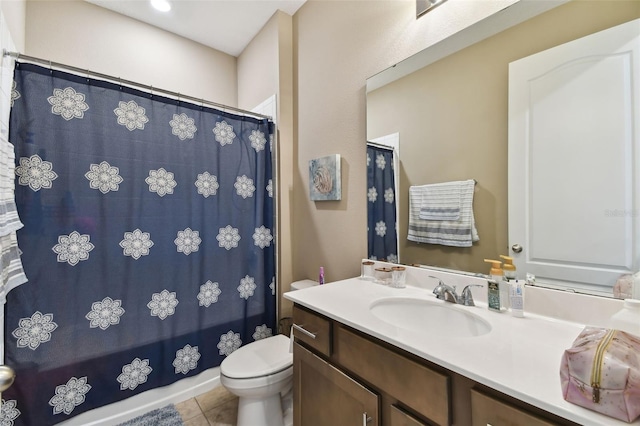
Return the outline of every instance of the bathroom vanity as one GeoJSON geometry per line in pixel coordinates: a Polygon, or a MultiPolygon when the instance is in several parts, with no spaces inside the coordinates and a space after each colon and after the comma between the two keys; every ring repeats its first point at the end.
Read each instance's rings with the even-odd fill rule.
{"type": "MultiPolygon", "coordinates": [[[[558,370],[562,355],[582,329],[583,324],[542,316],[526,311],[525,318],[514,318],[508,313],[489,312],[483,300],[486,288],[473,288],[478,306],[468,307],[437,300],[431,291],[438,281],[419,277],[420,285],[397,289],[357,279],[351,279],[286,294],[294,303],[294,425],[480,425],[606,425],[627,424],[563,401],[558,370]]],[[[477,278],[467,277],[474,285],[481,281],[477,278]]]]}

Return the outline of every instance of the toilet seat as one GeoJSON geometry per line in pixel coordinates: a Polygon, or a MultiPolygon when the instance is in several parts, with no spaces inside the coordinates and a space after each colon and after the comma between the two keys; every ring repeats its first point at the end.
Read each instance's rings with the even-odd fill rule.
{"type": "Polygon", "coordinates": [[[293,365],[293,354],[289,351],[290,343],[290,339],[283,335],[277,335],[250,343],[238,349],[225,358],[220,365],[221,374],[229,378],[236,379],[248,379],[262,377],[278,373],[288,369],[293,365]]]}

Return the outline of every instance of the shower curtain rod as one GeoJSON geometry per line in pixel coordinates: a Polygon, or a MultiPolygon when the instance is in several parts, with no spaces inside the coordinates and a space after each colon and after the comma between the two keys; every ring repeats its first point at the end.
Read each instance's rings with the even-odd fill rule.
{"type": "Polygon", "coordinates": [[[390,151],[395,151],[393,147],[392,146],[374,142],[368,141],[367,140],[366,144],[372,146],[379,148],[386,149],[390,151]]]}
{"type": "Polygon", "coordinates": [[[57,68],[67,70],[84,75],[90,76],[111,81],[116,83],[143,89],[152,93],[158,93],[182,100],[187,100],[204,105],[212,106],[224,110],[228,110],[255,117],[260,118],[272,119],[272,117],[242,109],[217,103],[170,91],[156,88],[152,86],[139,83],[88,70],[31,56],[25,55],[18,52],[10,52],[3,48],[3,56],[8,56],[18,60],[24,60],[29,62],[33,62],[49,66],[49,68],[57,68]]]}

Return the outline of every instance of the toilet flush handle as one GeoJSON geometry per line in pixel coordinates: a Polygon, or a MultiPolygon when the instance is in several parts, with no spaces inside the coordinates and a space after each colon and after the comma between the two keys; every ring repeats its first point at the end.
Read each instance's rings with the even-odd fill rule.
{"type": "Polygon", "coordinates": [[[372,418],[368,416],[366,412],[364,412],[363,415],[363,426],[367,426],[367,423],[371,421],[372,419],[372,418]]]}
{"type": "Polygon", "coordinates": [[[294,329],[299,331],[309,337],[313,339],[314,339],[316,338],[316,334],[309,331],[298,325],[294,323],[292,326],[294,329]]]}

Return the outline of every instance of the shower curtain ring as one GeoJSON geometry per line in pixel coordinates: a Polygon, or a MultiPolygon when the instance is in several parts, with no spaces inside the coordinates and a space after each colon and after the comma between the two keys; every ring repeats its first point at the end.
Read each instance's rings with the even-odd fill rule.
{"type": "Polygon", "coordinates": [[[50,61],[49,59],[49,64],[50,72],[51,76],[53,74],[52,63],[51,59],[50,61]]]}
{"type": "Polygon", "coordinates": [[[150,89],[150,97],[152,100],[153,96],[153,87],[151,84],[150,89]]]}

